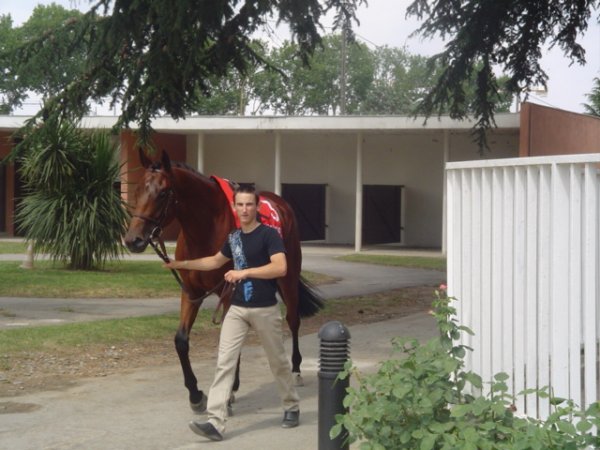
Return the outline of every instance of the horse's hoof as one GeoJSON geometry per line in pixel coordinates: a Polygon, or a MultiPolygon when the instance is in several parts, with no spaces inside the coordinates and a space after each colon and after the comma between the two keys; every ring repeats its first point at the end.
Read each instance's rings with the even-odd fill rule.
{"type": "Polygon", "coordinates": [[[234,395],[231,395],[231,396],[227,403],[227,412],[229,417],[235,416],[234,415],[233,406],[232,406],[235,401],[235,399],[234,395]]]}
{"type": "Polygon", "coordinates": [[[191,408],[195,413],[200,414],[205,412],[207,407],[207,396],[203,395],[201,400],[199,402],[195,403],[190,402],[190,406],[191,408]]]}
{"type": "Polygon", "coordinates": [[[293,372],[292,374],[294,381],[294,385],[297,386],[304,386],[304,382],[302,377],[300,373],[298,372],[293,372]]]}

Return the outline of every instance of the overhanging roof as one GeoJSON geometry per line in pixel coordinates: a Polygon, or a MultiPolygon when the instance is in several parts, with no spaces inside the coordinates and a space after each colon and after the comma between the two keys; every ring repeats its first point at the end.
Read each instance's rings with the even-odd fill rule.
{"type": "MultiPolygon", "coordinates": [[[[475,124],[475,120],[455,120],[447,116],[431,117],[426,121],[424,117],[398,116],[308,116],[298,117],[276,116],[200,116],[177,120],[167,117],[156,118],[151,122],[155,131],[177,133],[218,132],[237,132],[302,131],[325,132],[395,132],[402,131],[471,130],[475,124]]],[[[113,116],[90,116],[83,118],[81,123],[83,128],[95,129],[110,128],[116,123],[117,118],[113,116]]],[[[496,125],[498,130],[518,129],[520,122],[520,113],[502,113],[495,116],[496,125]]],[[[0,130],[14,130],[23,126],[30,116],[0,116],[0,130]]],[[[131,129],[137,129],[135,125],[131,124],[131,129]]]]}

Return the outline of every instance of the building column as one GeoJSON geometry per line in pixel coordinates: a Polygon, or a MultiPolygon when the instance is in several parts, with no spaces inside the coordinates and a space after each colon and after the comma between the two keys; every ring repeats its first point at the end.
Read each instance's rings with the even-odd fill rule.
{"type": "Polygon", "coordinates": [[[195,168],[201,173],[204,173],[204,133],[200,132],[192,135],[186,135],[186,163],[195,168]]]}
{"type": "Polygon", "coordinates": [[[363,137],[362,133],[357,133],[356,150],[356,189],[355,196],[356,200],[355,211],[355,252],[360,252],[362,247],[362,225],[363,197],[363,137]]]}
{"type": "Polygon", "coordinates": [[[447,242],[447,180],[446,165],[449,161],[450,155],[450,130],[443,130],[443,201],[442,231],[442,253],[445,257],[446,254],[447,242]]]}
{"type": "Polygon", "coordinates": [[[275,135],[274,173],[274,191],[277,195],[281,195],[281,133],[276,130],[275,135]]]}

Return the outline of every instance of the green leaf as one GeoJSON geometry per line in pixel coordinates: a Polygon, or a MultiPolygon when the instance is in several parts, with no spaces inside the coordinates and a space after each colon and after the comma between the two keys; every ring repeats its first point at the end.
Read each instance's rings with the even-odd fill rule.
{"type": "Polygon", "coordinates": [[[564,421],[558,421],[557,424],[558,429],[563,433],[565,433],[571,435],[576,435],[577,431],[575,427],[572,423],[564,421]]]}
{"type": "Polygon", "coordinates": [[[586,433],[593,427],[592,423],[587,420],[582,420],[578,422],[576,426],[577,430],[578,431],[582,433],[586,433]]]}
{"type": "Polygon", "coordinates": [[[504,372],[500,372],[494,375],[494,379],[497,381],[504,382],[508,380],[509,380],[510,376],[506,373],[504,372]]]}
{"type": "Polygon", "coordinates": [[[437,436],[433,434],[429,434],[425,435],[421,442],[419,449],[422,450],[429,450],[433,449],[437,438],[437,436]]]}
{"type": "Polygon", "coordinates": [[[343,427],[342,424],[338,423],[339,424],[336,424],[330,429],[329,436],[332,440],[339,436],[342,431],[343,427]]]}

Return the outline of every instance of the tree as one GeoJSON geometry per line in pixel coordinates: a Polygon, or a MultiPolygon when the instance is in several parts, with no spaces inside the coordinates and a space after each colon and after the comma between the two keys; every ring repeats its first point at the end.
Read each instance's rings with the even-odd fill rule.
{"type": "Polygon", "coordinates": [[[7,69],[13,65],[13,59],[8,55],[17,47],[17,40],[13,28],[12,18],[8,15],[0,15],[0,67],[4,69],[4,76],[0,77],[0,113],[7,114],[12,110],[10,105],[19,104],[22,100],[22,96],[20,92],[16,90],[14,84],[16,80],[7,73],[7,69]]]}
{"type": "Polygon", "coordinates": [[[118,149],[106,132],[98,131],[91,133],[82,130],[71,122],[48,120],[34,136],[18,145],[28,145],[21,153],[21,175],[24,182],[26,194],[17,211],[17,223],[28,239],[36,243],[36,251],[47,252],[56,260],[67,264],[72,269],[90,269],[102,266],[109,257],[117,257],[122,254],[121,236],[125,233],[128,217],[124,203],[114,184],[119,177],[118,149]]]}
{"type": "MultiPolygon", "coordinates": [[[[351,40],[346,47],[347,56],[346,73],[346,114],[411,114],[435,82],[441,71],[439,67],[431,71],[426,57],[409,54],[405,49],[384,47],[371,50],[365,45],[351,40]]],[[[265,58],[283,73],[283,77],[276,73],[268,73],[249,78],[250,96],[261,97],[262,111],[272,111],[278,114],[290,115],[337,114],[341,112],[341,61],[342,47],[341,34],[325,36],[308,61],[308,66],[302,64],[293,58],[296,51],[295,44],[287,42],[265,54],[265,58]]],[[[472,80],[466,80],[465,85],[465,99],[468,110],[472,112],[476,98],[472,80]]],[[[505,91],[503,81],[507,77],[501,77],[498,110],[507,111],[512,99],[505,91]]]]}
{"type": "Polygon", "coordinates": [[[320,40],[319,24],[325,12],[334,9],[336,25],[354,20],[356,7],[365,0],[284,0],[203,2],[192,0],[143,0],[132,2],[125,0],[96,0],[89,11],[77,19],[68,21],[18,50],[19,64],[25,64],[43,48],[55,46],[67,32],[84,45],[88,57],[86,65],[61,92],[45,102],[41,117],[56,115],[80,117],[86,110],[88,100],[98,101],[110,96],[112,105],[119,103],[123,109],[117,125],[124,126],[135,120],[139,123],[142,137],[147,139],[152,117],[165,113],[176,119],[182,118],[197,105],[198,96],[209,93],[211,81],[224,76],[232,67],[245,74],[249,64],[268,65],[251,47],[250,35],[266,24],[267,19],[275,16],[278,21],[287,23],[299,47],[299,57],[305,62],[320,40]]]}
{"type": "Polygon", "coordinates": [[[595,116],[600,116],[600,78],[595,77],[594,80],[594,85],[592,90],[586,97],[590,103],[587,103],[583,105],[586,113],[595,116]]]}
{"type": "Polygon", "coordinates": [[[12,28],[12,21],[9,16],[0,17],[0,59],[5,75],[0,90],[4,96],[3,106],[6,113],[22,105],[22,101],[30,94],[36,94],[45,99],[61,92],[83,68],[86,57],[82,41],[76,38],[72,32],[65,31],[58,36],[53,35],[51,30],[62,28],[64,24],[81,17],[81,11],[69,10],[55,4],[45,6],[41,5],[35,7],[31,16],[21,27],[12,28]],[[19,63],[20,54],[18,49],[38,39],[42,37],[36,52],[29,55],[26,61],[19,63]]]}
{"type": "Polygon", "coordinates": [[[587,29],[591,14],[600,4],[599,0],[576,1],[550,0],[543,2],[516,0],[499,1],[495,0],[413,0],[406,13],[424,20],[416,33],[426,37],[439,36],[448,40],[444,51],[434,56],[434,61],[443,69],[435,85],[420,104],[420,111],[427,115],[447,110],[453,118],[464,119],[468,114],[464,82],[473,77],[476,81],[474,110],[472,114],[478,118],[476,128],[478,142],[485,147],[485,130],[494,125],[494,115],[499,98],[499,84],[494,69],[498,68],[509,77],[505,88],[510,95],[526,93],[534,85],[546,86],[548,77],[539,64],[543,47],[547,44],[560,47],[572,63],[585,64],[585,50],[577,41],[579,34],[587,29]]]}
{"type": "MultiPolygon", "coordinates": [[[[273,49],[268,55],[269,62],[283,74],[283,77],[275,73],[267,74],[256,82],[265,82],[266,86],[256,89],[257,95],[261,95],[264,108],[285,115],[335,115],[341,111],[340,96],[341,34],[324,36],[321,43],[309,58],[306,66],[292,56],[299,50],[294,43],[287,41],[281,47],[273,49]]],[[[366,46],[356,42],[348,46],[347,83],[347,112],[356,111],[372,79],[373,67],[372,55],[366,46]]]]}
{"type": "Polygon", "coordinates": [[[375,49],[376,68],[373,83],[366,96],[361,111],[366,114],[408,114],[412,113],[428,88],[433,84],[433,80],[427,70],[427,59],[421,56],[409,54],[404,48],[391,48],[386,46],[375,49]]]}

